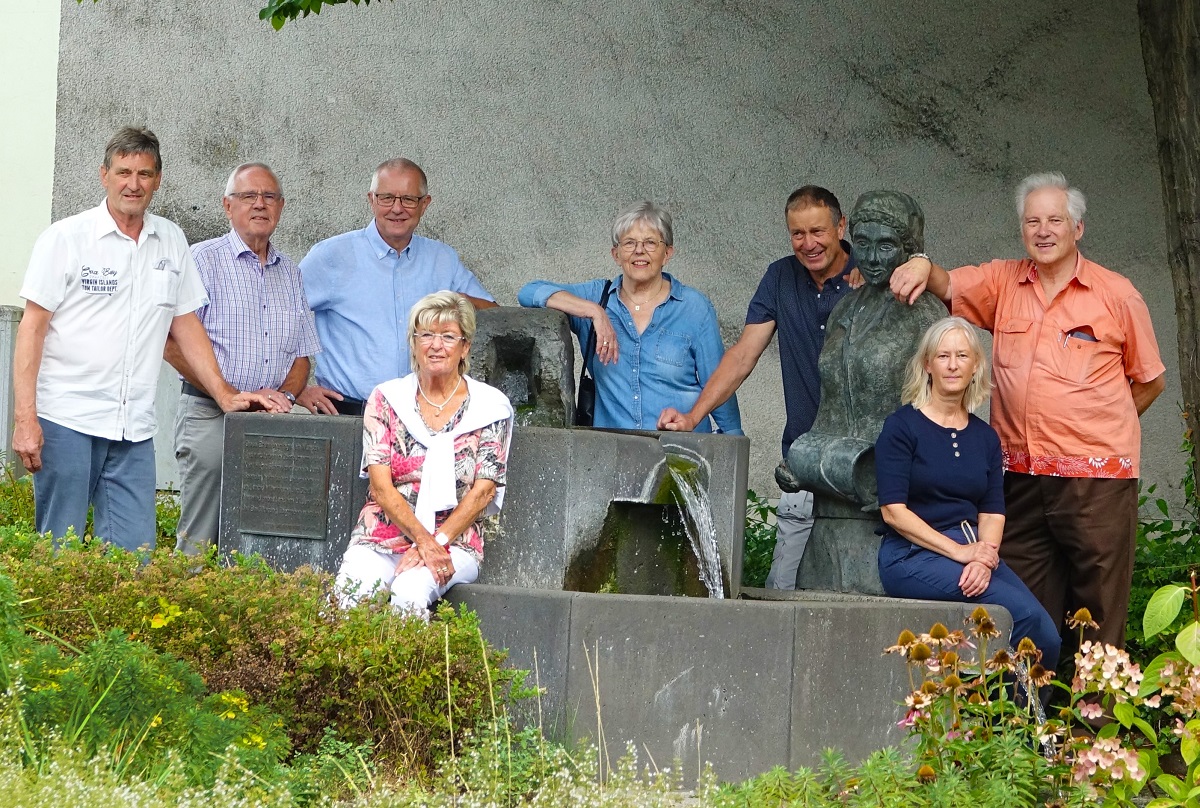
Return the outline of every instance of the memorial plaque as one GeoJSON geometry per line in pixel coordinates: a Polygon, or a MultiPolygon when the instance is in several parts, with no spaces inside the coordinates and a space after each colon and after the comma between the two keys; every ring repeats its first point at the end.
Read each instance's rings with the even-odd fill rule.
{"type": "Polygon", "coordinates": [[[257,434],[247,434],[244,439],[242,473],[240,491],[240,532],[244,534],[326,540],[331,451],[331,439],[257,434]]]}

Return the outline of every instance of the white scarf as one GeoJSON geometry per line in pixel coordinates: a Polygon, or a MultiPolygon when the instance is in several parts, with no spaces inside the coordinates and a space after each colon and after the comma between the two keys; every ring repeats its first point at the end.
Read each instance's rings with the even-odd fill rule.
{"type": "MultiPolygon", "coordinates": [[[[480,429],[500,420],[509,420],[505,438],[505,457],[511,440],[514,412],[506,396],[495,388],[466,376],[470,402],[459,423],[448,432],[431,433],[421,417],[416,401],[418,390],[418,378],[415,372],[407,376],[382,383],[378,388],[412,437],[426,449],[421,474],[421,483],[414,512],[419,522],[432,534],[435,530],[435,516],[437,512],[452,509],[458,505],[455,470],[454,441],[457,436],[480,429]]],[[[503,503],[505,486],[499,485],[484,515],[499,513],[503,503]]],[[[366,477],[365,463],[362,470],[366,477]]]]}

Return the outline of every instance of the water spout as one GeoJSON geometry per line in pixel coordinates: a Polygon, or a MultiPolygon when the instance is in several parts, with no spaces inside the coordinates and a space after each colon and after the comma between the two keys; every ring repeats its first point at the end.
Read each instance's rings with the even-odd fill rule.
{"type": "Polygon", "coordinates": [[[711,598],[724,599],[723,573],[711,503],[706,486],[701,484],[699,472],[701,458],[688,458],[671,453],[667,458],[667,466],[672,482],[671,495],[680,509],[684,528],[690,546],[697,560],[700,578],[711,598]]]}

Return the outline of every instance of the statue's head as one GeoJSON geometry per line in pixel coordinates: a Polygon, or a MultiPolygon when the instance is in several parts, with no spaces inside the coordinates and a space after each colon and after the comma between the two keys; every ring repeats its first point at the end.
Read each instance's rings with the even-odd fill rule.
{"type": "Polygon", "coordinates": [[[868,284],[875,286],[886,286],[893,271],[913,255],[924,251],[924,215],[916,201],[900,191],[879,190],[860,195],[850,216],[850,237],[858,267],[868,284]]]}

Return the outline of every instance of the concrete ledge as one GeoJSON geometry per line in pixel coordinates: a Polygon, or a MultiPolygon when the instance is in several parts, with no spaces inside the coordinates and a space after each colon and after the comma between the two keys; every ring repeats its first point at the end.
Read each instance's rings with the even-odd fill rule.
{"type": "MultiPolygon", "coordinates": [[[[895,725],[903,714],[902,701],[908,692],[908,677],[902,660],[881,655],[904,628],[925,632],[935,621],[956,629],[974,607],[970,604],[902,600],[800,592],[768,602],[553,592],[475,584],[455,587],[447,598],[476,610],[488,642],[509,649],[511,665],[531,668],[536,649],[546,728],[564,727],[563,739],[598,738],[592,671],[598,675],[602,734],[609,752],[619,756],[628,740],[649,753],[661,768],[681,759],[685,772],[696,772],[698,760],[711,761],[722,779],[747,778],[781,764],[791,769],[817,764],[821,750],[835,746],[855,761],[886,745],[902,743],[906,733],[895,725]]],[[[989,608],[1005,634],[1012,624],[1002,607],[989,608]]]]}

